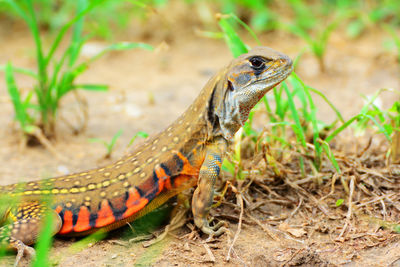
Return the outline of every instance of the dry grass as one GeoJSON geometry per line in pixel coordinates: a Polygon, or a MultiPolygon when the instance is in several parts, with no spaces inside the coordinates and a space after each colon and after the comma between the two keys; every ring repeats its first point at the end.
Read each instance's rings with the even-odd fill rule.
{"type": "MultiPolygon", "coordinates": [[[[373,247],[382,246],[399,239],[400,223],[400,176],[395,165],[391,165],[386,156],[386,152],[389,146],[384,139],[376,135],[374,139],[358,140],[339,138],[333,146],[333,151],[341,170],[340,174],[335,171],[328,159],[324,159],[320,171],[316,172],[312,165],[312,156],[307,156],[305,163],[307,176],[301,174],[299,166],[299,156],[305,156],[295,150],[279,151],[267,144],[251,158],[245,159],[243,165],[251,173],[254,168],[261,172],[241,181],[232,182],[240,193],[244,203],[244,214],[242,219],[240,201],[235,200],[238,192],[228,191],[223,202],[221,211],[214,214],[215,217],[235,223],[241,223],[262,228],[273,241],[281,241],[288,240],[318,248],[328,248],[349,253],[373,247]],[[271,158],[275,159],[274,164],[270,164],[271,158]],[[338,199],[343,199],[342,203],[337,203],[338,199]]],[[[297,253],[302,253],[300,249],[291,254],[291,258],[284,261],[283,265],[293,260],[297,253]]]]}

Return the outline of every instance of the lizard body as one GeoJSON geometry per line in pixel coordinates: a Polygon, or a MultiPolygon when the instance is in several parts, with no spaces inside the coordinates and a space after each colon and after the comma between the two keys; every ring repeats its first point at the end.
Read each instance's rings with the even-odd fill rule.
{"type": "Polygon", "coordinates": [[[265,47],[258,47],[236,59],[210,79],[192,105],[172,124],[165,130],[150,138],[141,146],[111,165],[65,176],[4,186],[0,186],[0,195],[15,200],[7,204],[0,205],[0,219],[8,219],[9,223],[0,228],[0,243],[18,250],[16,264],[25,251],[33,254],[33,249],[28,246],[36,241],[45,212],[50,212],[53,216],[52,230],[54,234],[65,235],[85,235],[100,229],[108,231],[120,227],[159,206],[173,196],[186,189],[197,185],[192,201],[192,209],[195,225],[203,232],[210,235],[220,235],[224,230],[220,223],[210,227],[207,218],[213,199],[214,185],[220,171],[223,157],[233,135],[245,122],[251,109],[265,93],[285,79],[292,71],[292,61],[285,55],[265,47]]]}

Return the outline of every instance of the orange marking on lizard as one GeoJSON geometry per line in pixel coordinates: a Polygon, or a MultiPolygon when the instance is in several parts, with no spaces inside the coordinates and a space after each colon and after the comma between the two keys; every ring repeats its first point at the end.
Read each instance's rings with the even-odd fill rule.
{"type": "Polygon", "coordinates": [[[171,190],[172,188],[171,181],[170,177],[165,180],[165,184],[164,185],[167,190],[171,190]]]}
{"type": "Polygon", "coordinates": [[[175,188],[179,188],[184,184],[191,179],[191,176],[185,175],[180,175],[174,178],[174,186],[175,188]]]}
{"type": "Polygon", "coordinates": [[[122,218],[126,218],[132,215],[140,210],[147,205],[148,201],[146,198],[142,198],[139,193],[135,188],[130,188],[128,194],[129,192],[129,196],[127,202],[126,200],[126,205],[127,209],[122,216],[122,218]]]}
{"type": "Polygon", "coordinates": [[[114,222],[115,222],[116,219],[115,218],[112,209],[109,204],[108,200],[104,199],[101,203],[101,208],[97,213],[98,216],[96,220],[95,227],[99,228],[110,224],[114,222]]]}
{"type": "MultiPolygon", "coordinates": [[[[157,194],[158,194],[163,190],[165,183],[166,185],[167,178],[169,182],[169,176],[166,174],[164,169],[159,165],[158,164],[155,168],[155,173],[158,179],[158,190],[157,194]]],[[[170,183],[169,184],[170,186],[170,183]]]]}
{"type": "Polygon", "coordinates": [[[61,206],[57,206],[55,209],[55,212],[59,214],[62,210],[63,208],[61,206]]]}
{"type": "Polygon", "coordinates": [[[66,234],[72,231],[73,229],[73,215],[72,211],[68,210],[67,209],[64,213],[63,219],[63,223],[62,227],[58,233],[59,234],[66,234]]]}
{"type": "Polygon", "coordinates": [[[76,223],[74,227],[74,231],[77,232],[82,232],[90,229],[91,228],[90,223],[90,213],[87,207],[86,206],[82,206],[78,214],[78,218],[76,223]]]}
{"type": "Polygon", "coordinates": [[[199,174],[199,168],[197,168],[191,165],[189,161],[181,152],[177,151],[175,151],[176,155],[182,160],[183,164],[183,168],[180,173],[181,175],[198,176],[199,174]]]}

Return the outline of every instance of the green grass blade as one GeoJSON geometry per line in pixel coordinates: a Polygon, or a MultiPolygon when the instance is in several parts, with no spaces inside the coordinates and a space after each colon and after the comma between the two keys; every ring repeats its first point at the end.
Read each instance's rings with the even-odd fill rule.
{"type": "Polygon", "coordinates": [[[27,4],[28,10],[30,17],[26,22],[28,25],[33,36],[35,42],[36,52],[37,62],[39,81],[40,86],[43,90],[47,81],[47,77],[45,60],[43,55],[42,46],[42,42],[40,36],[39,28],[33,6],[32,0],[24,0],[27,4]]]}
{"type": "Polygon", "coordinates": [[[104,145],[106,147],[108,147],[108,143],[104,140],[99,138],[90,138],[87,140],[91,143],[100,143],[104,145]]]}
{"type": "Polygon", "coordinates": [[[328,143],[341,132],[345,129],[352,123],[356,120],[362,118],[363,116],[362,114],[358,114],[347,121],[342,125],[338,128],[333,131],[325,140],[328,143]]]}
{"type": "Polygon", "coordinates": [[[261,43],[254,31],[244,22],[235,15],[236,14],[230,13],[229,16],[231,17],[243,27],[247,30],[259,46],[261,43]]]}
{"type": "MultiPolygon", "coordinates": [[[[61,85],[57,91],[58,98],[57,99],[57,103],[60,98],[71,90],[77,88],[73,84],[73,82],[77,76],[78,76],[88,69],[89,65],[94,61],[98,59],[106,53],[110,51],[117,50],[127,50],[139,48],[152,51],[153,47],[150,45],[144,43],[124,42],[113,44],[105,48],[100,52],[92,57],[88,60],[80,64],[64,74],[62,78],[60,83],[61,85]]],[[[102,91],[106,90],[105,85],[91,85],[87,84],[85,85],[78,85],[81,89],[102,91]]]]}
{"type": "Polygon", "coordinates": [[[287,142],[285,138],[281,138],[281,137],[274,135],[269,136],[273,139],[278,141],[283,145],[287,147],[291,147],[290,143],[288,141],[287,142]]]}
{"type": "Polygon", "coordinates": [[[16,118],[20,125],[23,130],[27,125],[27,114],[24,106],[22,103],[21,99],[20,94],[16,85],[15,79],[13,73],[13,68],[10,62],[6,66],[6,70],[5,70],[7,89],[14,107],[14,110],[16,114],[16,118]]]}
{"type": "Polygon", "coordinates": [[[268,117],[270,121],[270,125],[272,125],[272,131],[273,135],[276,135],[276,128],[278,128],[274,126],[274,123],[278,122],[277,121],[277,119],[272,112],[272,110],[269,103],[267,96],[268,95],[264,95],[262,99],[264,103],[265,108],[267,112],[268,117]]]}
{"type": "Polygon", "coordinates": [[[224,33],[224,38],[226,43],[227,43],[230,50],[235,58],[243,54],[248,52],[248,48],[247,47],[236,32],[229,21],[230,17],[225,15],[225,16],[221,15],[218,19],[218,23],[224,33]]]}
{"type": "Polygon", "coordinates": [[[320,164],[322,160],[322,150],[320,145],[318,141],[317,141],[319,137],[319,132],[317,120],[316,116],[317,112],[317,109],[312,98],[307,86],[303,83],[303,81],[296,75],[292,75],[293,79],[297,81],[302,87],[307,97],[308,102],[310,107],[310,118],[313,129],[313,141],[315,149],[315,158],[317,159],[316,166],[318,170],[320,165],[320,164]]]}
{"type": "Polygon", "coordinates": [[[253,118],[256,110],[252,109],[249,114],[248,118],[246,122],[243,126],[243,129],[246,136],[256,136],[257,134],[257,133],[253,128],[252,124],[253,122],[253,118]]]}
{"type": "Polygon", "coordinates": [[[14,11],[20,16],[24,19],[23,20],[27,22],[29,20],[29,16],[28,15],[16,2],[17,1],[9,0],[2,0],[2,2],[4,2],[11,6],[14,11]]]}
{"type": "Polygon", "coordinates": [[[377,106],[373,103],[372,102],[372,106],[373,114],[379,118],[380,122],[385,122],[385,116],[387,113],[387,111],[384,111],[382,110],[377,106]]]}
{"type": "Polygon", "coordinates": [[[327,26],[323,28],[323,31],[321,35],[320,41],[321,47],[322,45],[322,50],[324,51],[329,38],[331,33],[337,28],[341,19],[342,18],[337,18],[327,26]]]}
{"type": "MultiPolygon", "coordinates": [[[[124,42],[113,44],[105,48],[100,52],[92,57],[88,60],[71,69],[71,70],[65,73],[61,79],[60,85],[57,91],[57,95],[58,97],[56,103],[58,103],[58,100],[64,95],[73,89],[75,89],[73,82],[77,76],[78,76],[88,69],[89,65],[94,61],[98,59],[106,53],[110,51],[117,50],[127,50],[139,48],[152,51],[153,47],[150,45],[144,43],[124,42]]],[[[104,85],[90,85],[83,85],[82,89],[89,90],[95,90],[99,91],[102,90],[106,90],[104,85]]]]}
{"type": "Polygon", "coordinates": [[[73,89],[82,89],[92,91],[106,91],[110,88],[109,87],[108,85],[96,84],[75,84],[73,87],[73,89]]]}
{"type": "Polygon", "coordinates": [[[149,134],[143,131],[140,131],[138,132],[133,136],[128,144],[128,147],[131,146],[136,139],[137,137],[146,138],[150,135],[149,134]]]}
{"type": "Polygon", "coordinates": [[[227,159],[229,158],[225,157],[222,164],[222,169],[223,171],[231,173],[232,176],[234,176],[235,172],[235,164],[229,160],[227,159]]]}
{"type": "Polygon", "coordinates": [[[267,96],[268,95],[264,95],[262,99],[266,110],[270,119],[270,121],[275,122],[276,120],[277,119],[273,116],[272,115],[272,110],[269,103],[267,96]]]}
{"type": "Polygon", "coordinates": [[[301,109],[303,114],[303,118],[307,121],[309,121],[308,107],[308,103],[306,95],[304,91],[304,85],[299,78],[297,79],[291,76],[288,77],[288,83],[289,81],[292,85],[293,89],[291,94],[293,99],[296,95],[299,100],[300,100],[301,104],[301,109]]]}
{"type": "Polygon", "coordinates": [[[321,140],[319,140],[322,144],[323,150],[324,148],[325,153],[335,169],[339,174],[341,174],[341,170],[337,161],[336,160],[336,159],[330,148],[329,144],[325,141],[321,140]]]}
{"type": "Polygon", "coordinates": [[[51,80],[49,84],[49,89],[46,93],[46,95],[47,99],[51,100],[51,94],[56,91],[56,96],[55,100],[59,101],[58,100],[62,95],[62,93],[60,89],[64,87],[60,86],[60,83],[61,85],[65,74],[69,72],[67,70],[62,76],[62,78],[58,82],[58,77],[64,64],[64,63],[68,56],[71,48],[70,46],[63,54],[61,58],[55,65],[53,69],[53,72],[51,80]]]}
{"type": "Polygon", "coordinates": [[[388,141],[391,142],[392,140],[390,136],[384,127],[373,117],[367,114],[367,115],[364,116],[368,118],[378,127],[378,128],[385,136],[388,141]]]}
{"type": "Polygon", "coordinates": [[[32,266],[35,267],[43,267],[50,266],[49,260],[49,251],[52,244],[53,236],[52,229],[54,228],[53,224],[54,218],[50,212],[54,212],[49,210],[45,216],[45,218],[44,225],[41,231],[37,242],[35,247],[36,253],[36,257],[33,262],[32,266]]]}
{"type": "Polygon", "coordinates": [[[106,49],[107,51],[116,50],[127,50],[139,48],[146,50],[152,51],[155,49],[150,45],[145,43],[131,42],[119,42],[121,43],[116,43],[111,45],[107,48],[106,49]]]}
{"type": "Polygon", "coordinates": [[[284,121],[286,116],[286,112],[287,112],[289,107],[288,105],[288,101],[285,101],[282,96],[284,89],[284,85],[287,86],[287,84],[285,80],[283,83],[282,81],[280,88],[278,89],[275,87],[273,90],[275,100],[276,104],[275,114],[277,114],[279,118],[283,121],[284,121]]]}
{"type": "Polygon", "coordinates": [[[213,39],[220,39],[224,38],[224,34],[220,32],[216,32],[206,31],[199,30],[195,32],[197,33],[197,34],[202,37],[213,39]]]}
{"type": "MultiPolygon", "coordinates": [[[[75,22],[73,26],[72,36],[71,41],[69,52],[69,66],[72,67],[75,63],[79,55],[82,44],[82,33],[84,21],[84,16],[83,16],[75,22]]],[[[78,0],[77,3],[77,14],[79,14],[85,10],[88,6],[88,1],[86,0],[78,0]]]]}
{"type": "MultiPolygon", "coordinates": [[[[318,95],[328,104],[335,113],[336,115],[343,124],[345,121],[343,117],[340,112],[333,104],[323,93],[318,90],[311,87],[307,86],[308,90],[309,90],[318,95]]],[[[298,75],[292,72],[292,76],[293,74],[296,78],[297,76],[298,75]]]]}
{"type": "Polygon", "coordinates": [[[293,130],[295,133],[298,140],[303,147],[306,148],[306,142],[305,135],[304,131],[300,122],[299,116],[297,111],[291,94],[287,85],[285,84],[282,85],[286,93],[287,94],[289,107],[291,111],[295,124],[292,125],[293,130]]]}
{"type": "Polygon", "coordinates": [[[108,153],[111,154],[111,152],[113,149],[115,145],[118,138],[123,134],[123,130],[121,128],[113,137],[109,144],[108,149],[108,153]]]}
{"type": "Polygon", "coordinates": [[[370,106],[371,106],[382,92],[386,91],[390,91],[390,89],[384,88],[382,88],[375,92],[373,96],[369,98],[367,102],[362,108],[360,112],[360,114],[367,114],[368,111],[370,106]]]}
{"type": "MultiPolygon", "coordinates": [[[[39,79],[38,78],[37,74],[33,71],[29,69],[17,67],[13,67],[13,72],[23,74],[31,77],[35,79],[39,79]]],[[[6,70],[6,66],[0,66],[0,71],[4,71],[6,70]]]]}
{"type": "Polygon", "coordinates": [[[307,95],[310,106],[310,117],[313,129],[313,142],[315,147],[315,151],[317,162],[315,162],[317,166],[317,169],[319,169],[320,164],[322,160],[322,150],[320,145],[317,141],[319,137],[319,130],[316,116],[317,112],[317,109],[309,92],[305,86],[304,89],[307,95]]]}
{"type": "Polygon", "coordinates": [[[300,27],[294,24],[279,23],[279,28],[280,28],[299,37],[305,41],[310,47],[312,46],[314,42],[310,35],[304,30],[300,27]]]}
{"type": "Polygon", "coordinates": [[[66,33],[71,26],[73,25],[83,17],[96,6],[105,0],[93,0],[95,1],[91,1],[90,5],[82,11],[77,15],[61,28],[54,41],[44,62],[45,66],[47,67],[60,43],[66,33]]]}

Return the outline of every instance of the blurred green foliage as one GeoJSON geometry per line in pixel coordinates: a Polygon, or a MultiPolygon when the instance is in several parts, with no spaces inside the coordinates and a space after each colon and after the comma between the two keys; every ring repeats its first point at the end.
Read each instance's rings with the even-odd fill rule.
{"type": "Polygon", "coordinates": [[[3,0],[2,3],[6,3],[27,25],[35,44],[36,56],[36,70],[17,68],[9,62],[4,66],[0,66],[0,70],[5,71],[6,85],[15,110],[16,119],[20,125],[22,131],[25,135],[37,138],[42,144],[46,142],[44,137],[51,138],[55,136],[55,129],[57,113],[60,101],[65,95],[79,89],[95,91],[102,91],[107,90],[108,86],[100,84],[77,84],[76,79],[89,68],[92,63],[110,51],[135,49],[139,48],[153,50],[152,46],[142,43],[122,42],[109,45],[88,59],[83,61],[78,60],[83,46],[88,39],[83,33],[85,18],[96,6],[103,4],[103,0],[90,1],[86,0],[75,1],[75,14],[62,26],[53,39],[49,49],[45,49],[37,16],[42,12],[35,11],[35,2],[28,0],[21,1],[3,0]],[[16,72],[30,76],[35,80],[35,84],[24,98],[21,91],[17,85],[15,77],[16,72]],[[69,45],[65,48],[61,48],[61,42],[70,36],[69,45]],[[71,36],[67,35],[67,31],[71,31],[71,36]],[[57,55],[57,51],[61,51],[62,55],[57,55]],[[35,94],[36,101],[32,99],[35,94]]]}
{"type": "MultiPolygon", "coordinates": [[[[93,37],[108,39],[114,38],[116,33],[122,33],[134,22],[141,22],[141,26],[153,16],[158,17],[160,27],[167,26],[171,31],[175,26],[166,17],[173,18],[183,10],[191,21],[201,23],[206,31],[212,31],[219,28],[212,16],[217,13],[228,14],[234,14],[258,33],[267,31],[284,30],[304,40],[306,47],[318,60],[322,72],[325,68],[324,57],[329,37],[339,27],[350,38],[357,38],[367,31],[372,27],[391,29],[388,33],[394,40],[398,40],[396,32],[400,25],[400,2],[396,0],[324,0],[320,1],[310,0],[284,0],[280,1],[266,0],[120,0],[105,0],[85,16],[84,31],[89,33],[93,37]]],[[[44,0],[34,0],[34,7],[39,28],[55,33],[61,29],[75,14],[76,1],[44,0]]],[[[0,0],[0,19],[6,17],[15,20],[19,19],[17,12],[7,5],[1,4],[6,0],[0,0]]],[[[185,20],[180,24],[185,28],[185,20]]]]}
{"type": "MultiPolygon", "coordinates": [[[[116,30],[125,30],[129,23],[132,17],[141,20],[145,20],[149,11],[166,5],[169,0],[148,0],[144,1],[126,0],[105,0],[88,14],[86,16],[85,30],[91,33],[91,35],[107,39],[112,38],[116,30]]],[[[35,0],[33,3],[36,14],[37,23],[41,29],[46,29],[52,32],[57,32],[75,15],[77,2],[75,1],[47,0],[35,0]]],[[[9,6],[1,3],[5,0],[0,1],[0,14],[11,19],[18,20],[19,18],[17,12],[9,6]]],[[[96,2],[95,0],[90,0],[89,3],[96,2]]]]}
{"type": "MultiPolygon", "coordinates": [[[[211,13],[234,13],[256,31],[273,30],[279,28],[280,24],[289,22],[304,31],[312,31],[322,26],[339,16],[345,24],[349,35],[355,37],[359,35],[370,25],[383,23],[400,26],[400,5],[398,0],[325,0],[321,1],[307,0],[285,0],[281,1],[263,0],[180,0],[181,4],[185,6],[201,20],[203,16],[196,14],[205,8],[211,13]],[[201,9],[192,8],[200,5],[201,9]]],[[[111,38],[116,29],[125,29],[132,20],[146,20],[151,13],[156,13],[160,9],[170,10],[170,14],[174,17],[174,8],[179,1],[163,0],[107,0],[87,15],[85,28],[91,33],[104,38],[111,38]]],[[[75,13],[76,1],[48,0],[34,0],[34,7],[37,12],[37,20],[40,27],[54,31],[59,30],[75,13]]],[[[6,5],[2,5],[2,0],[0,4],[0,16],[18,19],[17,13],[6,5]]]]}

